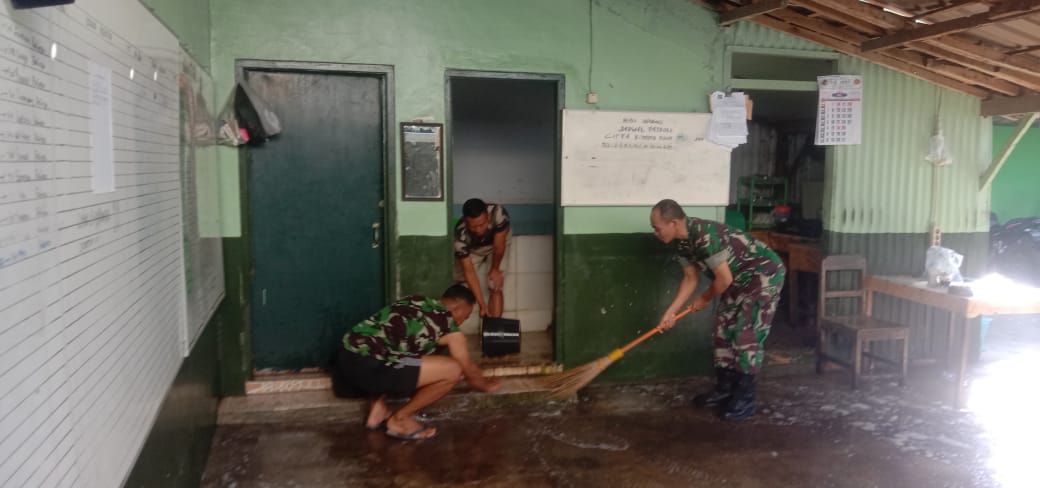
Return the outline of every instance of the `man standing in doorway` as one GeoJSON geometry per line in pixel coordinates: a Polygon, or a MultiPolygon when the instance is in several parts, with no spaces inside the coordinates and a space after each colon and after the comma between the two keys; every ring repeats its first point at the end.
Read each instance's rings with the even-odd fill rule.
{"type": "Polygon", "coordinates": [[[465,284],[474,294],[482,317],[501,317],[503,312],[504,259],[509,247],[511,234],[509,216],[503,205],[486,203],[480,199],[474,198],[466,201],[463,206],[463,215],[456,224],[454,232],[454,282],[465,284]],[[488,292],[490,300],[486,302],[478,274],[486,276],[488,292]]]}
{"type": "Polygon", "coordinates": [[[693,399],[697,405],[710,407],[723,406],[723,420],[739,420],[751,417],[755,414],[754,382],[763,360],[763,344],[768,335],[784,281],[785,270],[780,258],[764,244],[744,232],[717,222],[687,217],[681,206],[673,200],[665,199],[656,204],[651,213],[651,223],[656,237],[666,245],[677,240],[677,253],[683,269],[683,277],[674,299],[659,321],[667,329],[674,325],[676,313],[685,305],[697,287],[699,271],[709,272],[714,277],[707,290],[693,299],[691,306],[695,311],[706,309],[713,299],[718,297],[713,326],[714,361],[717,380],[716,388],[693,399]]]}

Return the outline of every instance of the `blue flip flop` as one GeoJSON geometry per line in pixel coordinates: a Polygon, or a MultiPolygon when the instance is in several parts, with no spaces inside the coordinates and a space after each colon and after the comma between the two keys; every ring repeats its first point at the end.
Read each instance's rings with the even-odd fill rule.
{"type": "Polygon", "coordinates": [[[430,428],[425,425],[408,434],[397,433],[387,430],[385,431],[385,435],[394,438],[402,440],[426,440],[435,438],[440,434],[436,431],[433,435],[424,437],[419,437],[420,434],[430,428]]]}
{"type": "Polygon", "coordinates": [[[387,429],[387,425],[388,419],[385,419],[378,424],[374,426],[365,425],[365,429],[371,431],[383,431],[387,429]]]}

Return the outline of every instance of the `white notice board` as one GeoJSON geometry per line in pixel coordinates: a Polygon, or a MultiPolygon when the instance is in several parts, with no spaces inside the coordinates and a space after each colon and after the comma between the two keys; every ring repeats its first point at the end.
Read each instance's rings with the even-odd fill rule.
{"type": "Polygon", "coordinates": [[[711,113],[684,113],[563,110],[561,189],[561,203],[565,206],[598,205],[652,205],[665,198],[670,198],[686,206],[724,206],[729,202],[730,149],[705,140],[711,113]]]}

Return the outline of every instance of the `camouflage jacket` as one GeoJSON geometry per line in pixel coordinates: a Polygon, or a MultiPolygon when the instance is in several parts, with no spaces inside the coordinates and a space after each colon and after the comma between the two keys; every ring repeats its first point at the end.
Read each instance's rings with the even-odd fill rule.
{"type": "Polygon", "coordinates": [[[414,358],[432,353],[436,349],[438,340],[446,334],[459,331],[458,326],[453,319],[450,311],[438,300],[417,295],[406,297],[385,307],[367,319],[354,326],[343,338],[345,348],[362,356],[369,356],[385,362],[389,365],[397,364],[404,358],[414,358]]]}
{"type": "Polygon", "coordinates": [[[677,251],[681,262],[685,265],[696,265],[702,272],[713,269],[724,262],[728,264],[734,279],[729,290],[746,291],[757,290],[783,284],[784,268],[779,256],[763,243],[742,231],[717,222],[690,217],[686,220],[690,239],[678,241],[677,251]]]}

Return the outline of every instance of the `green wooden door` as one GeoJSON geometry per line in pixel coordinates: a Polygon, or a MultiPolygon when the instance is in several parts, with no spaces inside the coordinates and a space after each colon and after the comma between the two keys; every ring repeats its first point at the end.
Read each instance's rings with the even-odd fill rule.
{"type": "Polygon", "coordinates": [[[253,307],[254,368],[294,369],[325,365],[346,329],[384,305],[384,242],[383,237],[384,161],[382,77],[315,72],[246,70],[246,80],[280,117],[284,132],[260,146],[249,148],[251,220],[254,262],[253,307]]]}

